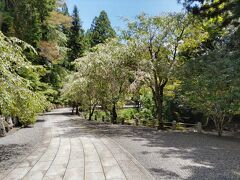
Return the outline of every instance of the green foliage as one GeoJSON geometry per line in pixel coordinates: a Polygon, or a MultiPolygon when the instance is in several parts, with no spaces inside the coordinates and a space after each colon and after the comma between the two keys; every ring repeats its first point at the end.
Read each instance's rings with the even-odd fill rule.
{"type": "Polygon", "coordinates": [[[77,7],[78,6],[74,6],[73,14],[72,19],[73,17],[72,25],[70,29],[69,35],[68,46],[69,49],[68,54],[67,60],[65,63],[67,64],[65,65],[69,70],[73,70],[73,65],[70,63],[72,62],[76,59],[82,57],[85,49],[84,36],[84,31],[81,26],[81,22],[79,17],[79,13],[77,7]]]}
{"type": "Polygon", "coordinates": [[[240,1],[238,0],[211,0],[213,1],[205,0],[178,0],[178,1],[183,3],[185,7],[193,13],[193,14],[201,16],[201,17],[210,19],[218,23],[223,27],[228,26],[226,25],[232,24],[239,25],[238,19],[240,15],[240,1]],[[196,2],[201,2],[197,7],[195,4],[196,2]]]}
{"type": "Polygon", "coordinates": [[[22,40],[36,47],[41,39],[45,39],[46,38],[47,28],[47,23],[46,21],[51,12],[55,7],[55,0],[21,0],[17,1],[5,1],[5,3],[3,3],[3,12],[4,16],[3,23],[1,27],[1,30],[7,35],[13,35],[22,40]]]}
{"type": "Polygon", "coordinates": [[[141,95],[140,96],[140,100],[141,104],[144,108],[144,109],[140,111],[145,111],[141,114],[145,114],[143,113],[146,112],[147,113],[147,117],[145,118],[149,119],[153,119],[151,118],[155,117],[156,111],[155,104],[151,90],[147,88],[142,88],[140,91],[141,95]]]}
{"type": "Polygon", "coordinates": [[[182,89],[185,94],[184,99],[194,107],[201,110],[203,112],[209,117],[214,120],[217,129],[220,136],[223,129],[224,124],[235,114],[240,113],[240,94],[239,83],[240,85],[239,72],[240,63],[239,56],[239,51],[232,51],[225,46],[210,52],[206,55],[195,59],[186,64],[184,68],[186,75],[184,80],[182,89]]]}
{"type": "Polygon", "coordinates": [[[33,65],[30,61],[28,61],[23,53],[24,49],[28,48],[33,49],[31,46],[15,38],[9,38],[5,37],[1,32],[0,35],[0,67],[1,71],[0,80],[0,113],[6,116],[16,116],[20,118],[20,122],[25,126],[34,123],[37,112],[41,112],[45,109],[48,104],[44,97],[38,90],[38,85],[42,83],[39,82],[39,77],[36,71],[37,67],[33,65]]]}
{"type": "Polygon", "coordinates": [[[153,120],[154,118],[153,113],[150,109],[146,108],[145,108],[141,109],[141,110],[139,114],[139,118],[145,120],[153,120]]]}
{"type": "Polygon", "coordinates": [[[61,8],[61,12],[65,15],[69,16],[70,15],[68,9],[67,4],[64,2],[61,8]]]}
{"type": "Polygon", "coordinates": [[[133,108],[128,108],[130,109],[122,109],[118,111],[118,116],[119,120],[124,120],[124,121],[129,123],[132,122],[135,117],[135,114],[137,114],[137,110],[133,108]]]}
{"type": "Polygon", "coordinates": [[[213,120],[220,136],[221,136],[224,126],[234,114],[239,114],[239,91],[238,87],[239,81],[239,58],[239,21],[240,13],[239,8],[240,2],[239,0],[225,1],[226,0],[203,1],[198,6],[194,6],[191,4],[197,1],[193,0],[186,0],[185,3],[186,7],[197,17],[201,17],[204,21],[203,26],[209,34],[209,37],[206,42],[202,44],[198,49],[198,53],[194,54],[189,62],[187,62],[183,69],[184,78],[182,80],[182,94],[183,100],[195,108],[202,111],[208,119],[213,120]]]}
{"type": "Polygon", "coordinates": [[[107,116],[108,116],[105,112],[100,110],[96,110],[94,113],[93,118],[94,116],[94,120],[101,121],[102,121],[103,116],[104,117],[106,121],[107,116]],[[98,119],[95,119],[96,118],[98,119]]]}
{"type": "MultiPolygon", "coordinates": [[[[239,57],[239,38],[240,31],[236,22],[237,16],[236,8],[230,5],[239,1],[235,0],[230,2],[220,1],[208,1],[201,5],[199,10],[207,10],[207,19],[204,23],[199,17],[188,14],[179,13],[150,17],[144,14],[137,17],[135,21],[128,24],[128,30],[123,32],[124,42],[113,39],[109,41],[107,39],[116,36],[111,27],[106,13],[102,12],[99,17],[94,18],[92,27],[86,34],[83,41],[89,41],[93,48],[82,57],[83,50],[76,50],[74,54],[80,53],[79,58],[75,62],[77,71],[70,76],[62,91],[64,97],[69,103],[80,105],[82,109],[88,111],[90,118],[94,111],[97,104],[100,105],[105,112],[109,112],[113,119],[118,116],[120,120],[126,120],[130,121],[135,118],[152,127],[155,127],[155,119],[158,120],[159,125],[165,120],[177,120],[178,116],[182,116],[182,112],[175,111],[170,107],[174,100],[181,101],[179,106],[184,106],[183,109],[192,108],[198,112],[203,112],[205,116],[214,120],[217,128],[221,134],[223,126],[231,116],[239,113],[239,101],[240,97],[239,92],[239,74],[240,70],[239,57]],[[116,109],[122,106],[127,99],[131,99],[140,102],[142,107],[139,111],[131,110],[120,110],[117,115],[116,109]],[[176,92],[179,94],[180,98],[175,98],[176,92]],[[228,9],[228,12],[224,12],[223,9],[228,9]],[[222,29],[223,25],[226,29],[222,29]]],[[[75,32],[79,32],[79,17],[77,22],[78,28],[75,32]]]]}
{"type": "Polygon", "coordinates": [[[119,41],[115,39],[105,44],[100,44],[95,48],[93,52],[89,52],[83,57],[77,60],[75,64],[78,71],[70,78],[68,82],[63,89],[63,96],[76,103],[86,105],[85,109],[89,109],[94,110],[94,106],[100,104],[103,108],[103,109],[112,113],[113,109],[116,114],[115,109],[119,101],[124,98],[127,92],[130,85],[129,79],[127,79],[131,76],[132,70],[126,65],[130,57],[127,46],[119,43],[119,41]]]}
{"type": "Polygon", "coordinates": [[[162,16],[158,16],[150,17],[144,14],[137,17],[135,21],[128,24],[129,29],[123,33],[133,54],[136,61],[137,67],[136,79],[146,85],[151,89],[153,97],[154,105],[156,109],[156,115],[160,127],[163,121],[163,111],[164,93],[166,90],[166,86],[174,80],[174,75],[179,67],[183,64],[184,60],[181,55],[181,52],[183,52],[190,48],[193,49],[199,46],[199,45],[208,35],[200,26],[199,21],[195,21],[191,15],[179,13],[177,14],[169,14],[162,16]]]}
{"type": "Polygon", "coordinates": [[[99,17],[95,17],[92,23],[92,25],[89,32],[88,33],[90,44],[92,48],[98,44],[106,42],[107,39],[110,39],[116,37],[116,34],[114,30],[111,26],[111,24],[107,14],[105,11],[101,11],[99,17]]]}

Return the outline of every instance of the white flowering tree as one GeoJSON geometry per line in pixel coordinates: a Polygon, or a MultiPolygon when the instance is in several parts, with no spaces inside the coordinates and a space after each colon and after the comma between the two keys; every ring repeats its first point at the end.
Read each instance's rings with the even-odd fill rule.
{"type": "Polygon", "coordinates": [[[130,54],[126,45],[121,44],[117,39],[115,39],[103,44],[98,45],[93,51],[86,54],[83,58],[77,59],[75,63],[78,71],[74,75],[74,80],[68,81],[69,86],[73,86],[75,83],[75,87],[71,92],[75,96],[80,98],[84,106],[86,106],[89,111],[89,118],[91,118],[95,109],[96,105],[100,105],[105,111],[110,113],[112,123],[116,123],[117,119],[117,106],[119,101],[123,99],[128,91],[130,84],[129,78],[130,78],[132,74],[132,70],[129,65],[130,54]],[[81,89],[82,91],[78,91],[81,89]]]}
{"type": "Polygon", "coordinates": [[[48,104],[42,92],[38,91],[38,87],[40,84],[38,71],[41,71],[42,67],[33,65],[27,59],[23,53],[23,51],[27,49],[36,53],[34,49],[29,45],[15,38],[6,38],[0,31],[0,111],[1,115],[8,116],[14,116],[19,117],[21,124],[24,126],[34,123],[37,114],[45,109],[48,104]]]}

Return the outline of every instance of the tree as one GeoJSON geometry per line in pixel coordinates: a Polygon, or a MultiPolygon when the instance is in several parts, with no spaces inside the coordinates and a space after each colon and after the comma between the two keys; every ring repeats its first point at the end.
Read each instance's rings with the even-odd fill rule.
{"type": "Polygon", "coordinates": [[[176,68],[182,64],[182,60],[180,54],[184,50],[188,49],[189,47],[193,48],[198,46],[205,38],[207,35],[203,30],[196,25],[191,17],[185,14],[170,14],[166,16],[154,17],[148,17],[145,15],[138,16],[136,21],[132,23],[129,23],[129,30],[124,33],[129,43],[137,61],[138,61],[138,78],[145,81],[150,88],[151,88],[156,108],[156,112],[158,123],[158,128],[163,128],[163,106],[164,90],[166,86],[169,82],[173,81],[174,75],[176,68]]]}
{"type": "MultiPolygon", "coordinates": [[[[95,109],[96,105],[101,105],[103,110],[110,113],[111,117],[111,122],[116,124],[117,120],[117,108],[119,100],[123,100],[129,88],[130,84],[129,78],[134,75],[132,74],[132,70],[129,66],[129,62],[131,55],[128,50],[126,45],[120,44],[118,40],[113,40],[103,44],[97,45],[93,52],[88,52],[84,57],[77,59],[75,63],[77,71],[74,77],[74,81],[69,80],[67,87],[73,87],[77,87],[70,90],[69,94],[74,94],[75,98],[72,99],[77,99],[77,97],[81,97],[82,106],[87,105],[84,109],[87,109],[89,113],[89,118],[90,120],[95,109]]],[[[66,90],[71,88],[65,88],[66,90]]]]}
{"type": "Polygon", "coordinates": [[[90,41],[91,47],[92,47],[98,44],[106,42],[107,39],[113,38],[117,35],[116,34],[114,30],[111,26],[111,24],[107,14],[105,11],[101,11],[99,17],[95,17],[92,23],[92,25],[90,29],[90,41]]]}
{"type": "Polygon", "coordinates": [[[70,15],[68,9],[67,4],[65,2],[62,7],[61,11],[64,15],[69,16],[70,15]]]}
{"type": "Polygon", "coordinates": [[[0,31],[0,67],[1,71],[0,78],[0,114],[6,116],[14,116],[20,118],[20,123],[24,126],[31,124],[35,122],[37,113],[44,111],[48,104],[44,95],[40,88],[44,85],[40,81],[39,71],[44,68],[40,66],[34,66],[26,57],[23,52],[26,50],[29,52],[30,51],[36,52],[33,47],[18,39],[14,38],[6,38],[0,31]]]}
{"type": "Polygon", "coordinates": [[[17,2],[15,6],[13,15],[14,19],[13,23],[14,29],[15,34],[14,35],[20,39],[36,47],[38,43],[42,37],[42,32],[41,28],[40,15],[37,10],[34,6],[33,3],[31,3],[26,0],[22,0],[22,2],[17,2]]]}
{"type": "Polygon", "coordinates": [[[183,99],[193,107],[201,110],[209,118],[214,121],[219,136],[221,136],[224,125],[237,113],[239,113],[239,100],[236,84],[238,83],[239,79],[236,74],[238,70],[238,61],[237,54],[239,54],[239,40],[240,34],[239,21],[240,13],[239,9],[240,5],[240,0],[233,0],[229,1],[223,0],[219,0],[209,1],[205,0],[201,1],[195,0],[184,0],[185,6],[194,16],[196,18],[200,17],[204,21],[203,26],[209,34],[207,42],[198,47],[198,53],[193,54],[189,59],[184,68],[185,76],[182,80],[183,82],[183,99]]]}
{"type": "Polygon", "coordinates": [[[72,62],[76,59],[82,57],[85,49],[84,42],[84,31],[81,26],[81,22],[80,20],[78,11],[77,6],[74,6],[74,8],[72,18],[73,18],[72,25],[70,29],[70,33],[68,43],[68,49],[69,47],[68,56],[68,60],[66,66],[69,70],[71,70],[73,69],[73,65],[70,63],[72,62]]]}
{"type": "Polygon", "coordinates": [[[238,19],[240,15],[240,1],[238,0],[211,0],[213,1],[205,0],[177,0],[182,3],[183,3],[186,8],[194,14],[199,16],[217,21],[221,24],[222,27],[226,27],[227,25],[232,24],[239,25],[238,19]]]}
{"type": "Polygon", "coordinates": [[[185,72],[182,87],[182,97],[184,101],[188,103],[193,107],[198,109],[205,113],[207,117],[214,121],[215,126],[219,136],[221,136],[225,124],[231,120],[232,116],[240,112],[240,91],[239,87],[240,81],[239,75],[240,67],[239,51],[231,50],[225,46],[226,47],[217,48],[213,51],[206,55],[193,59],[184,65],[183,71],[185,72]]]}
{"type": "Polygon", "coordinates": [[[74,110],[76,107],[76,114],[78,114],[79,106],[83,105],[85,93],[84,88],[85,82],[84,84],[84,79],[80,78],[76,78],[77,74],[75,73],[76,74],[69,75],[67,78],[67,80],[64,85],[61,91],[62,98],[64,99],[67,104],[72,106],[73,107],[72,112],[72,114],[74,114],[74,110]]]}
{"type": "Polygon", "coordinates": [[[36,47],[38,43],[41,39],[47,39],[48,27],[47,23],[47,19],[49,16],[51,11],[54,10],[55,6],[55,0],[22,0],[18,1],[6,0],[8,1],[4,1],[3,6],[4,11],[3,12],[4,16],[3,23],[1,29],[6,34],[13,35],[22,40],[27,42],[36,47]]]}
{"type": "Polygon", "coordinates": [[[0,0],[2,3],[1,11],[4,17],[1,28],[4,30],[4,34],[8,36],[14,36],[18,38],[27,42],[37,48],[38,54],[27,53],[27,51],[23,52],[27,59],[36,65],[43,65],[45,68],[44,73],[40,73],[41,78],[41,82],[45,84],[41,87],[47,97],[47,99],[54,103],[59,103],[58,94],[59,96],[59,90],[62,86],[62,81],[65,75],[66,75],[66,71],[62,64],[67,54],[68,29],[70,28],[72,19],[71,17],[67,16],[62,13],[58,12],[59,6],[61,5],[59,0],[21,0],[17,1],[13,0],[0,0]]]}

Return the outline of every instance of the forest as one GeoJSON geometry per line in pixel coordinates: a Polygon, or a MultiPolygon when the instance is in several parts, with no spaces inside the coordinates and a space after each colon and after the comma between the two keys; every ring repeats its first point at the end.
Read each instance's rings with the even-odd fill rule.
{"type": "Polygon", "coordinates": [[[195,124],[200,121],[206,129],[215,129],[220,137],[224,130],[240,129],[240,0],[177,0],[183,6],[183,11],[179,13],[165,13],[159,16],[152,16],[143,13],[138,15],[135,19],[125,21],[127,28],[120,30],[113,29],[106,11],[101,11],[100,15],[95,17],[89,30],[84,30],[77,6],[70,13],[65,0],[0,0],[0,115],[6,119],[3,126],[8,127],[11,123],[25,127],[35,123],[38,114],[58,107],[69,106],[73,108],[73,113],[83,116],[89,120],[106,121],[113,124],[122,123],[142,125],[162,129],[166,129],[166,123],[176,121],[179,126],[183,123],[195,124]]]}

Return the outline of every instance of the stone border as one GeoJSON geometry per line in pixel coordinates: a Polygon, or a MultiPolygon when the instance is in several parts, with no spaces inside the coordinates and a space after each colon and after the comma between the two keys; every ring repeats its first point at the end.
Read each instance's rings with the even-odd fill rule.
{"type": "Polygon", "coordinates": [[[117,142],[112,138],[105,135],[105,137],[109,139],[109,140],[113,142],[118,146],[122,149],[121,150],[128,155],[129,155],[129,156],[132,161],[141,171],[142,172],[151,180],[156,180],[153,176],[140,162],[128,151],[117,142]]]}

